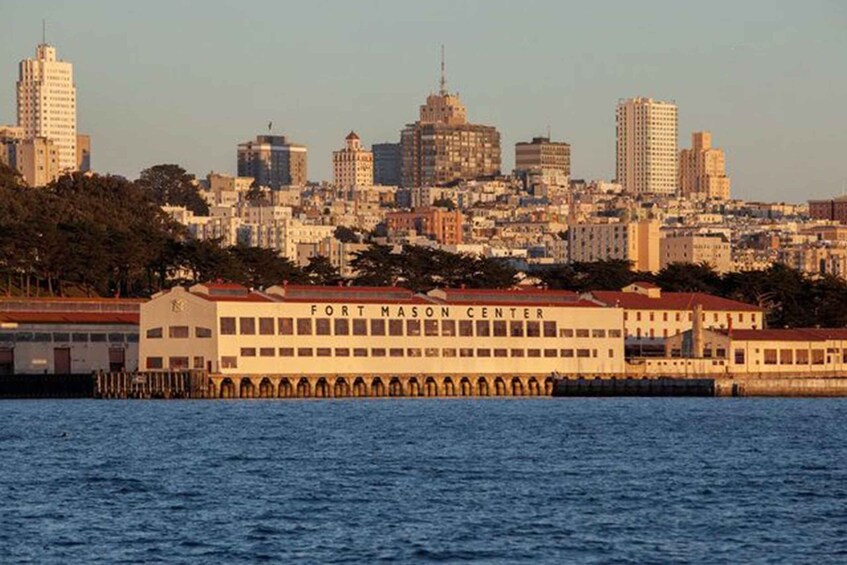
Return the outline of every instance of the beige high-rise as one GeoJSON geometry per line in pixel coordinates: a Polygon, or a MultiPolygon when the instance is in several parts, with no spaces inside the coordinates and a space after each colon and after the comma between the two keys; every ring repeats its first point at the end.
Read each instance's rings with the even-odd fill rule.
{"type": "Polygon", "coordinates": [[[351,131],[346,138],[346,145],[344,149],[333,152],[334,183],[337,187],[346,189],[357,187],[372,186],[374,181],[374,156],[372,152],[362,148],[360,138],[355,132],[351,131]]]}
{"type": "Polygon", "coordinates": [[[617,155],[616,178],[626,192],[637,194],[671,195],[676,193],[678,188],[678,132],[677,107],[674,103],[661,101],[650,98],[637,97],[619,101],[616,116],[617,155]]]}
{"type": "Polygon", "coordinates": [[[50,141],[57,147],[60,171],[77,171],[77,133],[76,110],[76,91],[73,80],[73,65],[68,62],[57,60],[55,47],[44,43],[37,46],[35,59],[23,59],[19,65],[19,79],[17,83],[17,101],[18,125],[23,127],[26,138],[44,137],[50,141]]]}
{"type": "Polygon", "coordinates": [[[725,155],[722,149],[711,147],[711,134],[707,132],[694,132],[692,136],[692,148],[681,150],[679,156],[679,181],[681,194],[686,197],[698,199],[713,199],[728,200],[730,196],[731,181],[726,175],[725,155]]]}

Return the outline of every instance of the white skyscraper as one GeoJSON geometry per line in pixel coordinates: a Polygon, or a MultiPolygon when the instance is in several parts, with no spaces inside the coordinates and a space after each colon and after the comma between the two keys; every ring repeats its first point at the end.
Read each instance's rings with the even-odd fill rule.
{"type": "Polygon", "coordinates": [[[616,173],[617,181],[625,191],[636,194],[674,194],[678,188],[678,135],[677,106],[673,103],[638,97],[619,101],[616,114],[617,136],[617,158],[616,173]]]}
{"type": "Polygon", "coordinates": [[[76,91],[73,80],[73,67],[71,63],[57,60],[55,48],[43,42],[36,48],[36,58],[22,60],[19,65],[19,79],[17,83],[17,99],[18,125],[22,127],[27,138],[42,137],[49,139],[57,146],[59,154],[59,168],[64,171],[77,171],[77,154],[76,91]]]}

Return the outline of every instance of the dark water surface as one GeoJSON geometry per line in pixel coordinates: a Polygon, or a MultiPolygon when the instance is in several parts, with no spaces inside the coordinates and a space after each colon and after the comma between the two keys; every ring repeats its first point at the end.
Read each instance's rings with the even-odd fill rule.
{"type": "Polygon", "coordinates": [[[533,563],[756,562],[847,562],[847,400],[689,399],[484,400],[212,401],[0,401],[0,562],[71,563],[114,562],[413,562],[417,561],[533,563]]]}

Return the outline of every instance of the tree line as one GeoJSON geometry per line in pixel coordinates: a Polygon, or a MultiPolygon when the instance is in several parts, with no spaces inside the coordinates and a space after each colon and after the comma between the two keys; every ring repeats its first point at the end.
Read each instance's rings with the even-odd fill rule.
{"type": "MultiPolygon", "coordinates": [[[[400,286],[422,293],[437,287],[508,288],[517,285],[519,273],[509,261],[407,245],[397,252],[391,247],[373,244],[356,254],[351,265],[358,275],[345,280],[326,257],[314,257],[302,268],[272,250],[241,246],[225,247],[218,241],[197,241],[188,236],[185,229],[161,210],[162,204],[183,205],[202,215],[205,205],[192,176],[176,165],[159,165],[145,170],[135,182],[117,176],[76,174],[66,175],[44,188],[26,188],[16,172],[0,164],[0,293],[7,295],[42,296],[68,296],[81,295],[146,297],[173,286],[219,279],[258,288],[286,282],[293,284],[400,286]]],[[[765,309],[769,327],[847,327],[847,281],[833,276],[812,277],[778,263],[765,270],[719,274],[707,265],[672,264],[656,274],[633,271],[627,261],[608,261],[531,267],[527,274],[533,283],[549,288],[579,291],[618,290],[636,280],[651,281],[666,291],[703,292],[758,305],[765,309]]],[[[358,234],[340,226],[337,237],[344,241],[358,241],[358,234]]]]}

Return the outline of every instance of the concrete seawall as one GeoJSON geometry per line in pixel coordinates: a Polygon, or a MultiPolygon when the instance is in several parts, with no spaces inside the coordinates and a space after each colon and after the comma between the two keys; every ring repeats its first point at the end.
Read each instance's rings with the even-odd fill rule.
{"type": "Polygon", "coordinates": [[[715,396],[730,397],[847,397],[847,377],[822,378],[818,377],[777,377],[773,378],[760,378],[738,379],[719,378],[714,380],[715,384],[715,396]]]}

